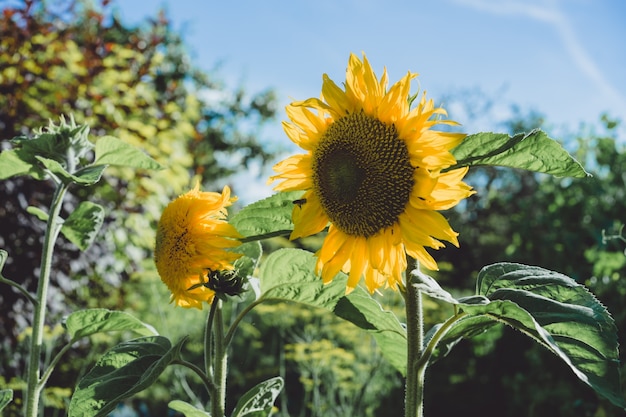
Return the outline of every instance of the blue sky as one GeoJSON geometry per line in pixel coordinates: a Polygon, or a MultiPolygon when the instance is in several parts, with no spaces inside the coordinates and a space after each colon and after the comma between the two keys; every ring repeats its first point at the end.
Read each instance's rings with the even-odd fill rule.
{"type": "Polygon", "coordinates": [[[626,120],[626,0],[501,0],[381,1],[369,0],[271,1],[124,0],[113,3],[125,22],[134,23],[164,7],[187,43],[195,63],[208,70],[220,63],[219,76],[232,85],[242,83],[251,92],[271,87],[277,90],[282,103],[319,95],[322,74],[327,73],[338,82],[343,81],[349,52],[365,52],[379,74],[386,65],[392,82],[410,70],[419,73],[420,86],[436,99],[464,90],[480,89],[505,106],[512,103],[544,113],[553,124],[565,124],[576,127],[580,121],[595,122],[603,111],[626,120]]]}
{"type": "MultiPolygon", "coordinates": [[[[379,76],[386,66],[392,83],[408,71],[419,73],[419,86],[438,103],[448,107],[450,117],[462,123],[468,133],[484,130],[502,130],[496,123],[510,115],[510,104],[519,105],[523,111],[535,110],[544,114],[554,129],[576,130],[581,123],[596,123],[603,111],[626,122],[626,0],[442,0],[438,1],[400,0],[237,1],[161,0],[126,0],[114,2],[115,7],[125,23],[136,23],[163,7],[184,39],[195,64],[210,71],[219,64],[218,76],[230,86],[242,85],[250,92],[272,88],[277,91],[281,106],[278,120],[264,131],[266,141],[287,141],[279,122],[285,118],[282,107],[291,101],[317,97],[320,91],[322,74],[326,73],[338,83],[343,82],[349,53],[366,53],[379,76]],[[449,97],[462,92],[480,91],[496,102],[488,115],[471,121],[468,112],[449,97]]],[[[255,187],[255,191],[241,197],[245,200],[258,198],[269,192],[267,188],[255,187]]]]}

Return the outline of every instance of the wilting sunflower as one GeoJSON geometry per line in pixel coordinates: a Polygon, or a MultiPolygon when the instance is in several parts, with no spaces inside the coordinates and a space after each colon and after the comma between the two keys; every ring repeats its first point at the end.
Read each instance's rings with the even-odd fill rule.
{"type": "Polygon", "coordinates": [[[198,183],[193,189],[172,201],[165,209],[158,224],[154,257],[158,273],[171,292],[171,301],[180,306],[202,308],[202,302],[212,303],[215,292],[203,285],[197,285],[208,281],[208,275],[213,271],[233,270],[232,262],[242,255],[225,250],[241,244],[237,239],[241,237],[234,227],[226,222],[226,207],[231,205],[237,198],[230,198],[230,187],[224,187],[222,193],[200,191],[198,183]]]}
{"type": "Polygon", "coordinates": [[[447,113],[422,94],[414,108],[409,107],[410,82],[417,75],[410,72],[388,89],[387,71],[378,80],[365,56],[362,61],[352,53],[348,65],[344,91],[324,74],[321,99],[312,98],[290,104],[286,110],[291,122],[283,122],[288,137],[307,153],[292,156],[274,166],[276,174],[270,181],[282,180],[274,189],[282,191],[303,190],[305,194],[294,205],[292,239],[319,233],[330,223],[324,243],[318,252],[317,271],[321,272],[324,282],[329,282],[340,270],[349,274],[347,290],[352,291],[363,275],[370,293],[385,284],[395,288],[407,266],[406,253],[430,270],[437,270],[437,264],[424,247],[438,249],[444,246],[442,239],[458,246],[457,234],[438,211],[453,207],[461,200],[472,194],[471,188],[462,182],[467,168],[442,172],[456,162],[450,150],[461,142],[466,135],[432,130],[436,124],[456,124],[442,118],[447,113]]]}

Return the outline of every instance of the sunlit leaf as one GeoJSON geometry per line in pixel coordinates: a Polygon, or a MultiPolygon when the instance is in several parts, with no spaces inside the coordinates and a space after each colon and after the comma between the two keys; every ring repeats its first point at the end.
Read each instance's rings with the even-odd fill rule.
{"type": "Polygon", "coordinates": [[[289,235],[293,229],[292,214],[294,206],[294,202],[301,196],[302,192],[279,192],[265,199],[258,201],[247,206],[231,217],[230,222],[245,238],[257,238],[284,235],[289,235]]]}
{"type": "Polygon", "coordinates": [[[122,401],[147,388],[154,383],[169,364],[174,360],[179,358],[180,352],[184,339],[172,347],[170,342],[167,338],[160,336],[151,336],[120,343],[102,356],[91,370],[80,380],[70,401],[68,417],[87,417],[106,416],[122,401]]]}
{"type": "Polygon", "coordinates": [[[275,401],[283,388],[284,382],[281,377],[275,377],[260,383],[244,394],[239,400],[234,410],[230,417],[266,417],[270,415],[275,401]]]}
{"type": "Polygon", "coordinates": [[[156,330],[150,325],[143,322],[128,313],[120,311],[114,311],[106,309],[89,309],[87,310],[80,310],[72,313],[64,320],[64,325],[72,340],[76,340],[97,333],[117,331],[126,331],[130,330],[140,335],[150,336],[158,334],[156,330]]]}
{"type": "Polygon", "coordinates": [[[164,168],[153,159],[137,148],[115,137],[109,136],[103,136],[96,141],[95,148],[95,159],[92,165],[109,165],[122,166],[141,169],[157,170],[164,168]]]}
{"type": "Polygon", "coordinates": [[[259,276],[261,288],[261,298],[297,302],[326,309],[333,312],[338,316],[369,332],[376,339],[383,354],[393,366],[403,373],[406,372],[406,343],[405,330],[393,314],[382,309],[379,303],[372,298],[365,290],[358,288],[346,296],[347,277],[341,272],[328,284],[323,284],[321,277],[314,272],[316,259],[312,253],[298,249],[281,249],[270,254],[261,266],[259,276]]]}
{"type": "Polygon", "coordinates": [[[83,201],[70,215],[65,221],[61,230],[65,237],[83,251],[87,249],[93,242],[103,223],[105,214],[102,206],[88,201],[83,201]]]}
{"type": "Polygon", "coordinates": [[[325,285],[322,280],[314,271],[316,259],[312,253],[304,250],[296,249],[281,249],[272,253],[265,259],[260,268],[259,275],[261,290],[263,298],[277,299],[297,302],[328,309],[332,311],[339,299],[345,295],[346,289],[346,277],[338,276],[330,283],[325,285]]]}
{"type": "Polygon", "coordinates": [[[23,150],[5,150],[0,153],[0,180],[2,180],[15,176],[30,174],[32,176],[37,179],[42,179],[46,176],[43,171],[27,160],[30,158],[23,158],[20,156],[24,154],[23,150]]]}
{"type": "Polygon", "coordinates": [[[584,177],[589,176],[580,163],[573,158],[559,143],[552,139],[543,131],[536,129],[527,134],[519,134],[512,136],[502,133],[483,132],[467,136],[452,152],[457,160],[456,164],[448,169],[453,169],[468,166],[490,165],[523,169],[542,173],[551,174],[558,177],[584,177]]]}
{"type": "Polygon", "coordinates": [[[210,417],[210,413],[199,409],[188,403],[180,400],[176,400],[168,402],[168,407],[175,411],[182,413],[186,417],[210,417]]]}

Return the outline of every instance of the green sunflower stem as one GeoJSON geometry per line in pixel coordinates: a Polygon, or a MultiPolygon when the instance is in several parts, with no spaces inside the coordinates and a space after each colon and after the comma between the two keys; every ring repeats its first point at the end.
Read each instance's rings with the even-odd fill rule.
{"type": "Polygon", "coordinates": [[[40,397],[45,383],[45,379],[40,378],[41,373],[40,364],[47,304],[47,297],[55,242],[62,227],[62,222],[59,216],[63,200],[68,188],[65,184],[59,183],[54,193],[50,208],[43,244],[37,293],[33,320],[28,372],[27,377],[26,408],[25,417],[34,417],[38,416],[40,397]]]}
{"type": "Polygon", "coordinates": [[[214,384],[211,394],[211,417],[224,417],[225,413],[226,378],[227,372],[227,358],[222,307],[222,301],[216,298],[212,304],[210,319],[212,326],[207,323],[207,332],[211,332],[213,337],[208,336],[205,340],[206,343],[205,348],[205,355],[212,351],[210,368],[212,369],[209,373],[212,377],[214,384]]]}
{"type": "Polygon", "coordinates": [[[423,403],[424,381],[426,366],[425,362],[420,360],[423,354],[424,333],[422,295],[415,285],[409,282],[406,288],[405,297],[406,319],[407,323],[407,364],[405,402],[405,417],[423,417],[423,403]]]}

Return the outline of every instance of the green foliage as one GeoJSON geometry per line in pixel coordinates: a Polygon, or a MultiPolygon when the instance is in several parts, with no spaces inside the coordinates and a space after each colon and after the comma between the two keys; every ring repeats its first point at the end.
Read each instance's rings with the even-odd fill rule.
{"type": "Polygon", "coordinates": [[[489,298],[487,303],[461,304],[461,310],[470,314],[454,321],[441,342],[448,349],[461,337],[475,335],[498,323],[505,323],[531,337],[561,358],[581,380],[622,408],[626,407],[626,403],[620,391],[617,329],[608,312],[587,289],[570,278],[560,274],[537,267],[506,263],[486,266],[477,277],[477,294],[489,298]]]}
{"type": "Polygon", "coordinates": [[[261,299],[293,301],[316,307],[325,308],[332,311],[340,298],[345,295],[346,281],[346,276],[336,277],[330,284],[324,284],[314,271],[316,259],[311,252],[297,249],[281,249],[270,254],[264,261],[259,270],[259,275],[261,294],[261,299]]]}
{"type": "MultiPolygon", "coordinates": [[[[587,286],[612,314],[619,332],[619,340],[622,347],[626,340],[621,330],[626,326],[624,274],[624,246],[617,240],[603,241],[603,229],[608,235],[616,232],[624,221],[626,184],[623,173],[626,168],[626,155],[620,141],[619,126],[604,116],[601,124],[582,126],[576,134],[564,136],[568,149],[578,149],[573,153],[593,176],[577,180],[561,179],[520,170],[512,170],[489,167],[473,167],[465,180],[476,188],[477,194],[455,209],[446,213],[454,229],[460,233],[461,248],[444,249],[437,254],[439,263],[452,265],[449,270],[443,269],[436,276],[439,283],[456,295],[467,295],[474,283],[473,278],[484,265],[501,261],[538,265],[564,274],[587,286]]],[[[426,400],[428,413],[445,415],[461,412],[461,407],[438,400],[456,395],[464,406],[463,412],[503,416],[515,416],[525,414],[565,416],[580,414],[615,416],[622,415],[621,410],[586,388],[557,356],[549,355],[538,345],[508,328],[502,328],[504,338],[492,330],[468,341],[461,341],[445,360],[436,363],[430,375],[430,395],[426,400]],[[495,393],[483,402],[476,401],[485,392],[495,393]],[[543,388],[548,385],[556,388],[548,392],[543,388]]],[[[538,125],[528,125],[528,119],[513,122],[519,129],[530,130],[538,125]]],[[[618,353],[623,385],[625,358],[623,349],[618,353]]]]}
{"type": "Polygon", "coordinates": [[[152,385],[168,365],[178,359],[184,339],[172,347],[169,340],[161,336],[149,336],[121,343],[113,348],[103,355],[92,369],[80,380],[70,402],[68,414],[70,417],[77,416],[105,416],[114,409],[119,402],[134,395],[152,385]]]}
{"type": "MultiPolygon", "coordinates": [[[[167,321],[153,306],[166,304],[169,294],[153,289],[157,278],[151,258],[156,220],[171,197],[186,191],[195,175],[201,179],[205,187],[216,187],[226,176],[253,162],[264,163],[274,156],[261,147],[258,137],[262,124],[274,117],[276,99],[270,90],[250,96],[241,87],[232,92],[221,83],[217,74],[208,74],[193,67],[186,48],[164,13],[130,27],[113,14],[114,2],[100,2],[102,6],[79,0],[65,0],[51,7],[50,2],[23,0],[0,6],[0,131],[0,176],[3,180],[0,246],[12,255],[2,274],[20,281],[20,294],[14,291],[0,292],[0,333],[7,336],[0,349],[0,373],[8,379],[24,375],[25,353],[18,342],[27,322],[21,318],[30,312],[20,298],[36,293],[36,267],[39,263],[44,225],[27,215],[23,201],[32,207],[27,210],[44,219],[51,192],[45,169],[65,180],[95,187],[74,187],[65,200],[61,216],[66,219],[62,232],[71,241],[59,240],[54,258],[48,319],[53,322],[80,308],[132,309],[141,318],[177,334],[181,329],[170,323],[188,319],[180,309],[168,313],[167,321]],[[62,115],[73,115],[85,138],[89,130],[100,137],[88,152],[75,155],[76,159],[94,164],[77,171],[57,161],[60,155],[55,146],[38,148],[39,158],[25,159],[23,147],[38,144],[25,138],[26,133],[62,115]],[[71,230],[67,224],[83,199],[105,208],[100,234],[91,242],[96,228],[81,230],[76,222],[71,230]],[[166,168],[148,175],[142,170],[157,168],[149,158],[166,168]],[[10,143],[7,139],[17,136],[26,140],[25,144],[10,143]],[[205,97],[222,97],[219,102],[205,97]]],[[[94,355],[113,339],[102,335],[92,338],[90,349],[80,342],[75,352],[67,352],[65,364],[50,378],[50,385],[70,386],[83,367],[94,361],[94,355]]],[[[184,390],[177,384],[166,389],[184,390]]],[[[94,220],[100,216],[93,207],[94,220]]]]}
{"type": "Polygon", "coordinates": [[[524,169],[531,171],[549,174],[559,177],[585,177],[589,175],[579,163],[557,142],[549,137],[546,133],[540,130],[534,130],[529,133],[520,133],[513,136],[500,133],[480,133],[468,135],[452,152],[458,162],[447,170],[468,166],[476,166],[485,165],[524,169]]]}
{"type": "Polygon", "coordinates": [[[104,221],[105,214],[104,209],[101,205],[86,201],[82,201],[79,205],[68,217],[62,225],[61,232],[68,240],[76,245],[80,250],[84,251],[88,249],[95,239],[104,221]]]}
{"type": "Polygon", "coordinates": [[[129,167],[137,169],[146,169],[151,170],[162,169],[163,167],[144,153],[135,147],[128,144],[113,136],[105,136],[98,139],[95,145],[95,159],[92,165],[109,165],[129,167]]]}
{"type": "Polygon", "coordinates": [[[96,333],[106,332],[131,330],[143,336],[156,335],[158,334],[152,326],[142,322],[130,314],[122,311],[113,311],[105,309],[89,309],[75,312],[69,315],[65,320],[64,325],[70,338],[74,340],[92,335],[96,333]]]}
{"type": "Polygon", "coordinates": [[[275,377],[258,384],[241,397],[231,415],[231,417],[265,417],[270,415],[275,401],[283,388],[284,382],[281,377],[275,377]]]}
{"type": "Polygon", "coordinates": [[[282,249],[272,253],[264,261],[259,272],[259,278],[261,285],[261,300],[276,300],[293,301],[311,306],[324,308],[333,312],[340,317],[371,333],[376,340],[383,354],[394,367],[402,373],[406,373],[406,340],[405,331],[393,314],[382,309],[378,303],[362,289],[358,289],[345,296],[347,277],[343,274],[338,275],[331,283],[324,284],[314,271],[315,267],[315,259],[310,252],[297,249],[282,249]]]}
{"type": "Polygon", "coordinates": [[[276,236],[288,235],[293,230],[292,213],[294,206],[294,201],[298,199],[301,194],[300,192],[279,192],[271,196],[248,205],[238,212],[230,219],[230,223],[244,236],[244,241],[251,239],[261,239],[276,236]]]}

